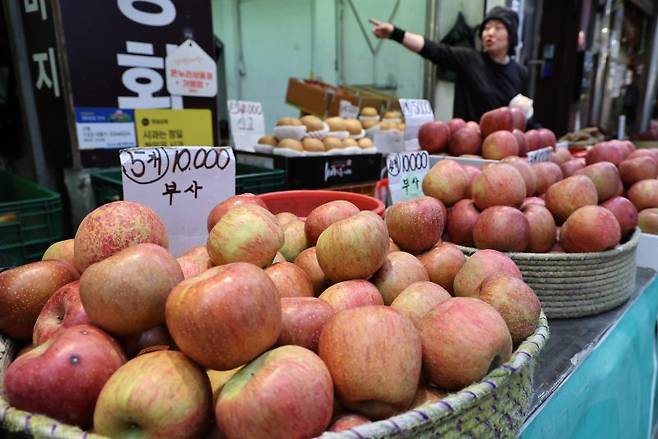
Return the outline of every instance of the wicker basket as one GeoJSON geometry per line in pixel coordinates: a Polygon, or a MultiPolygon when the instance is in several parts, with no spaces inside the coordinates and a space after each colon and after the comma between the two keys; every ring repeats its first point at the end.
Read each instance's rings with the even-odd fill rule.
{"type": "MultiPolygon", "coordinates": [[[[506,253],[518,266],[526,283],[531,286],[541,301],[543,309],[548,318],[572,318],[593,315],[615,308],[629,299],[635,287],[636,264],[635,259],[636,250],[642,232],[637,229],[626,243],[611,250],[593,253],[506,253]]],[[[466,255],[471,255],[478,250],[474,248],[458,246],[466,255]]]]}
{"type": "MultiPolygon", "coordinates": [[[[325,433],[322,438],[372,438],[433,437],[440,435],[447,438],[464,436],[488,438],[516,436],[527,414],[533,390],[533,374],[537,358],[549,335],[547,320],[543,312],[539,324],[532,336],[525,340],[513,354],[509,361],[489,373],[482,382],[474,384],[437,402],[420,407],[389,419],[361,426],[342,433],[325,433]]],[[[57,439],[99,439],[103,437],[82,431],[78,428],[63,424],[48,417],[19,410],[10,406],[4,397],[2,386],[5,371],[14,354],[15,346],[11,340],[0,334],[0,437],[27,437],[57,439]]]]}

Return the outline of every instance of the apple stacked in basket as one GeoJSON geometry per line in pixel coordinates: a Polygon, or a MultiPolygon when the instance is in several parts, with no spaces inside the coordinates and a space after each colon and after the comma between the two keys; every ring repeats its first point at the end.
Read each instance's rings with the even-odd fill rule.
{"type": "Polygon", "coordinates": [[[514,347],[535,331],[540,315],[540,303],[511,259],[495,250],[483,250],[467,259],[455,245],[441,242],[447,212],[442,202],[429,196],[390,207],[385,220],[346,201],[333,201],[315,208],[305,220],[289,213],[272,214],[257,195],[238,195],[216,206],[208,217],[209,241],[176,258],[167,251],[167,233],[159,217],[147,207],[123,200],[99,207],[83,220],[74,239],[54,244],[39,261],[0,273],[0,332],[16,340],[32,341],[7,368],[3,391],[11,405],[111,437],[145,436],[154,437],[292,438],[317,436],[327,429],[337,431],[388,417],[441,398],[482,379],[489,371],[508,360],[514,347]]]}

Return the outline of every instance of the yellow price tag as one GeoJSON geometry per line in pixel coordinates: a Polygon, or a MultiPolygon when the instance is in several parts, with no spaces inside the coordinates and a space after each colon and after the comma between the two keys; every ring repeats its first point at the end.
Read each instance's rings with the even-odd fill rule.
{"type": "Polygon", "coordinates": [[[210,109],[181,109],[177,110],[167,109],[152,109],[148,110],[135,110],[135,118],[138,146],[213,146],[212,114],[210,109]]]}

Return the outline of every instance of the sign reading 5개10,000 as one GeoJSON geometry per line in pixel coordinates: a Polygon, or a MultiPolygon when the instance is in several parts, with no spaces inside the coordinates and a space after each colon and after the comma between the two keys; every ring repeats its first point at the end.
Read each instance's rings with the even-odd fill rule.
{"type": "Polygon", "coordinates": [[[387,160],[387,165],[389,189],[393,203],[408,201],[423,196],[422,186],[422,182],[430,167],[430,160],[427,151],[393,153],[388,155],[387,160]]]}
{"type": "Polygon", "coordinates": [[[120,154],[124,199],[141,203],[154,209],[164,221],[169,235],[169,248],[174,256],[191,247],[207,242],[207,217],[211,209],[220,202],[234,195],[236,168],[234,156],[231,148],[211,147],[166,147],[150,148],[141,147],[122,150],[120,154]]]}

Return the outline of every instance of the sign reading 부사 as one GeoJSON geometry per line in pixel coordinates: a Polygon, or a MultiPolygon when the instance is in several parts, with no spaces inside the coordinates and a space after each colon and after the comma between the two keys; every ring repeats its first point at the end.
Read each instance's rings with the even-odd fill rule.
{"type": "Polygon", "coordinates": [[[265,133],[265,125],[262,105],[260,102],[256,102],[233,100],[228,100],[227,104],[230,122],[231,136],[234,145],[237,149],[254,152],[254,146],[265,133]]]}
{"type": "Polygon", "coordinates": [[[388,155],[387,160],[388,182],[392,200],[393,203],[408,201],[423,196],[422,186],[422,182],[430,167],[430,161],[428,151],[415,151],[411,152],[393,153],[388,155]]]}
{"type": "Polygon", "coordinates": [[[405,132],[404,137],[406,150],[411,151],[420,149],[418,142],[418,132],[421,126],[426,123],[434,120],[434,115],[432,107],[429,101],[422,99],[399,99],[400,106],[405,119],[405,132]]]}
{"type": "Polygon", "coordinates": [[[147,148],[131,148],[120,151],[124,199],[140,203],[153,209],[162,219],[168,230],[170,252],[176,256],[196,245],[204,244],[207,240],[207,218],[210,211],[215,205],[235,194],[236,165],[232,150],[224,147],[198,147],[189,146],[176,148],[161,147],[147,148]]]}

